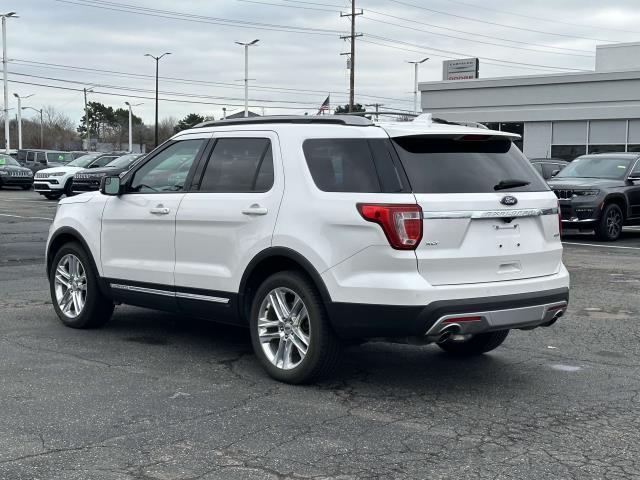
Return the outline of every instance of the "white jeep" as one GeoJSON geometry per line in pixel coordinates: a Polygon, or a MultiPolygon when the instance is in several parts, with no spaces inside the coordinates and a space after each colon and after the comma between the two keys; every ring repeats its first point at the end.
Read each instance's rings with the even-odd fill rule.
{"type": "Polygon", "coordinates": [[[438,345],[451,354],[470,355],[491,351],[502,343],[510,330],[552,325],[568,308],[569,276],[563,264],[557,198],[514,144],[514,134],[437,121],[425,114],[412,122],[375,124],[362,117],[346,116],[270,117],[208,122],[173,136],[125,175],[103,177],[101,191],[61,200],[47,243],[47,266],[54,309],[64,324],[77,328],[98,327],[110,319],[116,302],[137,305],[248,326],[257,358],[273,378],[292,383],[308,382],[329,373],[337,364],[343,342],[375,338],[405,338],[438,345]]]}

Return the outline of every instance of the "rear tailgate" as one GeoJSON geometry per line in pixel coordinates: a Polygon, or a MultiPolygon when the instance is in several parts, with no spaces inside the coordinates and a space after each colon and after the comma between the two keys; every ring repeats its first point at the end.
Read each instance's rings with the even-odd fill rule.
{"type": "Polygon", "coordinates": [[[432,285],[450,285],[523,279],[554,274],[560,269],[562,252],[557,211],[557,199],[527,160],[508,138],[482,137],[475,138],[428,135],[413,135],[392,139],[406,172],[417,202],[423,210],[423,238],[416,250],[419,272],[432,285]]]}

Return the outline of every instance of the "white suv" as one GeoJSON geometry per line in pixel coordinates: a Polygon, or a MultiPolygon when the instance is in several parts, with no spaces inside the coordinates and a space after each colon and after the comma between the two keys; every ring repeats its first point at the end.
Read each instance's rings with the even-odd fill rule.
{"type": "Polygon", "coordinates": [[[327,373],[337,364],[342,343],[372,338],[407,338],[437,345],[454,355],[482,354],[502,344],[509,330],[552,325],[568,308],[569,276],[563,264],[557,198],[513,143],[513,134],[438,121],[425,114],[412,123],[375,124],[356,116],[268,117],[205,123],[172,137],[126,175],[104,177],[100,191],[61,200],[47,243],[47,269],[54,308],[64,324],[77,328],[98,327],[110,319],[116,302],[137,305],[249,326],[255,354],[270,375],[287,383],[307,382],[327,373]]]}

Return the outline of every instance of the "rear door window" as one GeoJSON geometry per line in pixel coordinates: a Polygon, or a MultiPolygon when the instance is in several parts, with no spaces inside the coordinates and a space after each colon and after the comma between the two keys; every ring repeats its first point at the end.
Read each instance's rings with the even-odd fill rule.
{"type": "Polygon", "coordinates": [[[217,140],[206,167],[200,185],[200,191],[213,192],[266,192],[270,190],[274,181],[274,174],[272,150],[270,140],[266,138],[221,138],[217,140]]]}
{"type": "Polygon", "coordinates": [[[505,192],[544,191],[549,189],[545,182],[535,172],[534,168],[517,147],[510,140],[477,140],[473,141],[429,136],[406,136],[392,139],[408,177],[410,185],[415,193],[478,193],[495,192],[497,184],[512,180],[526,182],[526,185],[500,190],[505,192]]]}

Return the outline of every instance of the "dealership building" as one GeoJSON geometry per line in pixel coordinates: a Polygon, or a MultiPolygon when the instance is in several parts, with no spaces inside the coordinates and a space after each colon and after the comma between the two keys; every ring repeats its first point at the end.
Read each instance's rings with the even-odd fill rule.
{"type": "MultiPolygon", "coordinates": [[[[554,157],[570,160],[586,153],[620,151],[640,152],[640,43],[597,45],[596,52],[595,71],[589,72],[479,79],[466,79],[460,72],[451,77],[461,79],[419,83],[422,110],[447,120],[480,122],[492,128],[521,134],[522,138],[518,145],[529,158],[554,157]]],[[[457,68],[461,72],[465,67],[460,64],[457,68]]]]}

